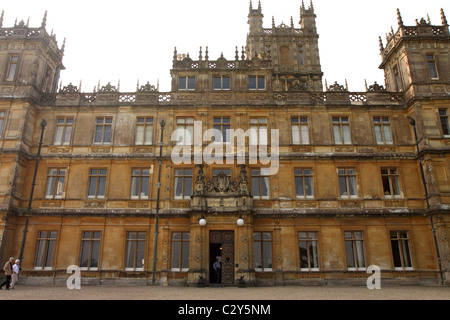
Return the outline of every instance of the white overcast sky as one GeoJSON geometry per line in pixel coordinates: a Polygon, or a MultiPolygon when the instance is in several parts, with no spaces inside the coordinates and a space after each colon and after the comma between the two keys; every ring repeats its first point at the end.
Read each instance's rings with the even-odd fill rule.
{"type": "MultiPolygon", "coordinates": [[[[170,73],[174,48],[177,47],[178,53],[189,53],[194,60],[198,59],[199,48],[209,46],[209,60],[216,60],[223,51],[226,59],[234,59],[236,46],[240,49],[247,41],[249,0],[166,0],[162,1],[146,0],[89,0],[66,1],[48,0],[21,0],[17,1],[1,1],[0,10],[5,10],[3,27],[12,27],[16,18],[25,21],[30,17],[30,27],[40,27],[45,10],[48,10],[47,29],[49,34],[53,29],[60,47],[66,37],[65,55],[63,62],[66,68],[61,74],[63,86],[71,82],[77,86],[82,79],[82,92],[91,92],[100,80],[102,86],[109,82],[116,86],[120,79],[120,92],[134,92],[138,79],[142,85],[148,81],[155,86],[159,78],[161,91],[171,91],[170,73]]],[[[386,46],[385,34],[393,27],[397,31],[396,9],[399,8],[405,25],[414,26],[416,20],[429,15],[432,25],[441,25],[440,8],[444,10],[450,21],[450,8],[448,0],[316,0],[312,2],[317,16],[317,27],[319,35],[319,46],[322,70],[329,85],[336,81],[343,85],[346,78],[350,91],[364,91],[364,78],[370,86],[375,81],[384,85],[383,72],[378,69],[380,58],[378,37],[381,36],[386,46]]],[[[261,0],[264,17],[264,28],[271,28],[273,15],[277,26],[283,22],[289,25],[291,15],[297,28],[299,20],[301,0],[261,0]]],[[[253,0],[253,7],[257,7],[258,0],[253,0]]],[[[305,6],[310,6],[310,0],[305,0],[305,6]]]]}

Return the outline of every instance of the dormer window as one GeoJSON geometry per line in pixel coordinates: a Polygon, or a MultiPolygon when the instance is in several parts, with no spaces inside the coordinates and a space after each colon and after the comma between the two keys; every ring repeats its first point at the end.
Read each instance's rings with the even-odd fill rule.
{"type": "Polygon", "coordinates": [[[263,76],[249,76],[249,80],[248,84],[249,86],[249,90],[265,90],[266,88],[265,77],[263,76]]]}
{"type": "Polygon", "coordinates": [[[185,76],[181,77],[179,77],[179,85],[178,89],[181,90],[195,90],[195,77],[185,76]]]}
{"type": "Polygon", "coordinates": [[[6,81],[14,81],[18,63],[19,59],[20,58],[16,55],[13,55],[9,57],[8,67],[6,81]]]}

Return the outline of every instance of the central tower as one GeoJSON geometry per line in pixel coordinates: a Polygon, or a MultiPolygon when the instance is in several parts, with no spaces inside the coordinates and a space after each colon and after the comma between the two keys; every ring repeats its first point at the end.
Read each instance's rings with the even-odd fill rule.
{"type": "Polygon", "coordinates": [[[275,18],[272,18],[272,27],[267,29],[263,28],[263,17],[261,2],[259,2],[257,9],[253,9],[252,2],[250,4],[248,19],[249,28],[249,32],[247,36],[247,42],[246,53],[248,58],[258,57],[271,60],[273,69],[273,79],[277,79],[274,86],[274,91],[322,91],[322,72],[320,62],[318,43],[319,37],[317,33],[314,9],[312,2],[307,9],[302,1],[300,9],[300,28],[295,28],[292,16],[289,24],[282,22],[276,26],[275,18]]]}

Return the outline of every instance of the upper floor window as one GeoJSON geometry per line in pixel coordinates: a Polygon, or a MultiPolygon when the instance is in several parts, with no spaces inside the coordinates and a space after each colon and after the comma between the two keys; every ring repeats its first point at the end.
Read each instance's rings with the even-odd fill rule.
{"type": "Polygon", "coordinates": [[[263,117],[259,117],[261,118],[250,118],[250,145],[256,146],[257,145],[262,146],[260,145],[265,145],[265,147],[268,143],[268,138],[267,119],[263,117]]]}
{"type": "Polygon", "coordinates": [[[213,122],[214,129],[220,131],[220,134],[214,136],[214,141],[217,142],[230,142],[230,117],[214,117],[213,122]]]}
{"type": "Polygon", "coordinates": [[[63,197],[64,189],[65,177],[66,173],[66,169],[51,168],[48,172],[47,185],[46,194],[46,198],[57,199],[59,199],[63,197]]]}
{"type": "Polygon", "coordinates": [[[304,65],[304,61],[303,48],[301,47],[300,46],[298,51],[299,53],[299,65],[304,65]]]}
{"type": "Polygon", "coordinates": [[[106,187],[107,169],[90,169],[89,174],[88,198],[104,198],[105,196],[106,187]]]}
{"type": "Polygon", "coordinates": [[[338,170],[339,185],[340,191],[340,196],[343,198],[356,198],[357,196],[356,171],[352,168],[342,168],[338,170]]]}
{"type": "Polygon", "coordinates": [[[312,198],[314,194],[313,189],[313,178],[312,169],[304,169],[296,168],[295,170],[294,168],[295,181],[296,197],[299,198],[312,198]]]}
{"type": "Polygon", "coordinates": [[[191,169],[176,169],[175,172],[174,190],[175,194],[174,195],[175,199],[189,199],[192,194],[193,180],[193,170],[191,169]]]}
{"type": "Polygon", "coordinates": [[[269,178],[268,171],[270,170],[263,168],[254,168],[252,169],[251,170],[251,186],[252,194],[255,199],[260,199],[269,198],[269,178]]]}
{"type": "Polygon", "coordinates": [[[150,169],[146,168],[135,168],[132,170],[131,193],[131,199],[148,199],[149,193],[150,171],[150,169]]]}
{"type": "Polygon", "coordinates": [[[94,143],[101,144],[109,144],[111,143],[112,131],[112,123],[113,119],[110,117],[97,117],[96,120],[95,132],[94,139],[94,143]]]}
{"type": "Polygon", "coordinates": [[[19,58],[17,55],[13,55],[9,57],[8,67],[6,81],[14,81],[17,69],[19,58]]]}
{"type": "Polygon", "coordinates": [[[401,193],[399,179],[398,170],[395,168],[382,168],[381,171],[383,190],[385,198],[393,198],[393,197],[397,198],[401,197],[401,193]]]}
{"type": "Polygon", "coordinates": [[[430,74],[431,79],[438,79],[439,77],[437,72],[435,56],[433,54],[430,54],[426,55],[428,67],[430,74]]]}
{"type": "Polygon", "coordinates": [[[335,144],[351,144],[350,126],[348,117],[333,117],[332,119],[335,144]]]}
{"type": "Polygon", "coordinates": [[[373,117],[376,140],[377,144],[392,144],[392,138],[389,119],[388,117],[373,117]]]}
{"type": "Polygon", "coordinates": [[[57,119],[55,136],[54,139],[54,144],[57,145],[69,145],[70,143],[72,133],[73,125],[73,118],[71,117],[62,117],[57,119]]]}
{"type": "Polygon", "coordinates": [[[310,144],[309,135],[308,118],[306,117],[292,117],[291,120],[292,142],[294,144],[310,144]]]}
{"type": "Polygon", "coordinates": [[[137,117],[136,131],[135,142],[136,145],[150,145],[152,144],[153,132],[153,117],[137,117]]]}
{"type": "Polygon", "coordinates": [[[5,126],[6,120],[6,111],[0,111],[0,138],[4,137],[3,136],[3,131],[5,126]]]}
{"type": "Polygon", "coordinates": [[[194,131],[194,117],[178,117],[176,121],[177,125],[176,132],[176,144],[179,145],[193,145],[194,131]]]}
{"type": "Polygon", "coordinates": [[[444,136],[446,136],[450,135],[449,123],[448,118],[447,110],[445,109],[439,109],[439,115],[442,129],[444,136]]]}
{"type": "Polygon", "coordinates": [[[179,77],[179,85],[178,89],[181,90],[195,90],[195,77],[185,76],[181,77],[179,77]]]}
{"type": "Polygon", "coordinates": [[[213,78],[213,82],[214,90],[230,90],[231,88],[231,78],[228,76],[216,76],[213,78]]]}
{"type": "Polygon", "coordinates": [[[249,76],[249,80],[248,84],[249,90],[264,90],[266,89],[266,85],[265,78],[264,76],[249,76]]]}

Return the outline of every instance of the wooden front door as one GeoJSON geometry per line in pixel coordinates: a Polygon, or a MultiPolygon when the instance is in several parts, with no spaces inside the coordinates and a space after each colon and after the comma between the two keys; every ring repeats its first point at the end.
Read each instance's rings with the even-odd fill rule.
{"type": "MultiPolygon", "coordinates": [[[[234,265],[234,231],[210,231],[210,248],[212,248],[211,244],[220,244],[221,250],[221,269],[222,273],[221,278],[221,283],[224,285],[234,285],[234,274],[235,270],[234,265]]],[[[212,251],[210,250],[210,260],[214,260],[216,258],[212,255],[211,257],[212,251]]],[[[210,267],[210,273],[214,273],[213,267],[210,267]]]]}

